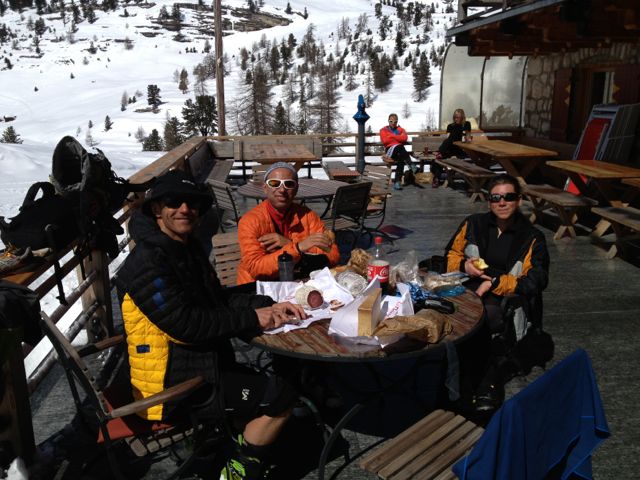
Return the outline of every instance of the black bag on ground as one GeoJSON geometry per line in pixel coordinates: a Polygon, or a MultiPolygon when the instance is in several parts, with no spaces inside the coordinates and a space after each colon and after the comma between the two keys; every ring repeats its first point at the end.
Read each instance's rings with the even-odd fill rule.
{"type": "Polygon", "coordinates": [[[59,249],[69,244],[77,235],[79,231],[75,218],[71,215],[72,205],[66,198],[56,195],[54,186],[48,182],[36,182],[29,188],[19,212],[8,224],[3,217],[0,217],[0,236],[5,245],[10,245],[20,248],[30,247],[34,250],[45,248],[59,249]],[[52,240],[47,234],[45,228],[51,224],[52,240]],[[42,196],[36,200],[36,197],[41,190],[42,196]]]}
{"type": "Polygon", "coordinates": [[[149,188],[155,179],[143,184],[132,184],[115,174],[109,161],[100,149],[96,149],[97,153],[88,153],[77,140],[70,136],[64,136],[56,147],[53,155],[51,180],[57,192],[70,201],[80,229],[80,234],[91,248],[96,248],[106,252],[113,258],[118,254],[117,235],[123,233],[123,229],[113,216],[123,205],[130,192],[143,192],[149,188]]]}
{"type": "Polygon", "coordinates": [[[40,327],[40,306],[37,294],[28,288],[5,280],[0,280],[0,329],[6,329],[19,327],[23,327],[24,334],[23,341],[33,346],[37,344],[42,337],[42,333],[40,327]]]}

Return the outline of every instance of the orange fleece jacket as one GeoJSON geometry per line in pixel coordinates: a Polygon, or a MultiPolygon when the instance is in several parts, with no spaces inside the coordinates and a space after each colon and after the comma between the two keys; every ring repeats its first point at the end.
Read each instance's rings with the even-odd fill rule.
{"type": "MultiPolygon", "coordinates": [[[[272,253],[267,253],[258,240],[263,235],[276,232],[275,228],[264,201],[241,217],[238,228],[238,235],[241,254],[241,262],[238,268],[237,283],[239,285],[259,280],[278,280],[278,263],[277,258],[285,251],[291,255],[296,263],[302,258],[296,247],[296,244],[313,233],[320,233],[325,231],[325,226],[317,214],[306,207],[294,203],[291,207],[293,211],[292,219],[289,230],[292,242],[272,253]]],[[[334,242],[328,254],[317,247],[312,248],[308,253],[321,253],[326,254],[332,267],[338,263],[340,255],[336,244],[334,242]]]]}

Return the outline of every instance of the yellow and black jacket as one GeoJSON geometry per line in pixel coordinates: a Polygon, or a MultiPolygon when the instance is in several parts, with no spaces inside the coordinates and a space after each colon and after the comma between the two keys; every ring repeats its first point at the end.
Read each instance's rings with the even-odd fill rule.
{"type": "MultiPolygon", "coordinates": [[[[514,236],[508,256],[507,272],[495,272],[488,268],[487,275],[499,278],[491,290],[495,295],[502,296],[510,294],[518,294],[530,299],[533,309],[531,313],[535,318],[528,321],[541,322],[542,309],[541,294],[548,284],[549,256],[544,235],[527,220],[521,213],[517,211],[514,223],[511,228],[514,236]]],[[[481,214],[475,214],[466,218],[458,228],[446,248],[447,271],[464,271],[465,259],[472,257],[485,257],[489,238],[489,230],[496,220],[492,212],[481,214]]],[[[516,332],[519,340],[526,331],[526,323],[518,326],[518,318],[516,318],[516,332]]],[[[516,314],[521,317],[522,311],[516,314]]]]}
{"type": "MultiPolygon", "coordinates": [[[[221,286],[200,245],[194,240],[186,245],[171,239],[160,230],[154,219],[137,211],[132,217],[129,224],[130,233],[136,245],[115,277],[121,304],[128,349],[128,354],[134,399],[144,398],[197,375],[202,375],[210,385],[217,386],[220,365],[233,361],[233,353],[229,340],[233,336],[258,333],[259,325],[255,309],[274,304],[269,297],[254,295],[228,295],[221,286]]],[[[167,403],[147,410],[139,415],[150,420],[162,420],[167,418],[175,408],[174,404],[167,403]]]]}

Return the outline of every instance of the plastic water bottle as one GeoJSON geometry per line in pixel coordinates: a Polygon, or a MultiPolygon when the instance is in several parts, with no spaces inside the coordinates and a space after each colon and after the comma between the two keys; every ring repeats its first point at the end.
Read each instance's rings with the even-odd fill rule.
{"type": "Polygon", "coordinates": [[[377,275],[379,279],[381,288],[385,294],[388,290],[389,280],[389,263],[383,250],[382,245],[383,241],[382,237],[375,237],[375,246],[372,258],[369,263],[367,269],[367,276],[369,281],[373,280],[377,275]]]}
{"type": "Polygon", "coordinates": [[[293,257],[286,251],[278,256],[278,261],[279,281],[294,281],[294,266],[293,257]]]}

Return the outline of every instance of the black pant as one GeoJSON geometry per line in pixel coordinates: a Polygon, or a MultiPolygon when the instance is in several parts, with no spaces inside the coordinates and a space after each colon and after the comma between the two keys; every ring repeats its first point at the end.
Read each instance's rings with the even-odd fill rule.
{"type": "MultiPolygon", "coordinates": [[[[464,151],[458,147],[453,144],[453,140],[449,137],[443,141],[438,150],[442,156],[442,158],[449,158],[455,156],[459,158],[463,158],[467,156],[464,151]]],[[[438,164],[434,161],[431,165],[431,171],[435,178],[439,179],[443,171],[443,167],[438,164]]]]}
{"type": "Polygon", "coordinates": [[[394,182],[401,182],[405,164],[406,165],[411,168],[411,158],[409,154],[403,145],[397,145],[393,150],[391,157],[396,163],[396,169],[394,178],[394,182]]]}

